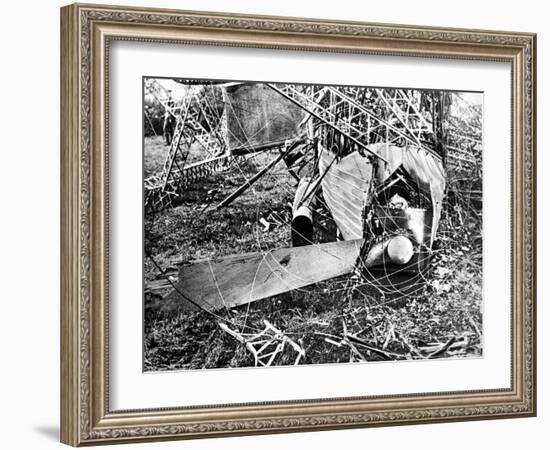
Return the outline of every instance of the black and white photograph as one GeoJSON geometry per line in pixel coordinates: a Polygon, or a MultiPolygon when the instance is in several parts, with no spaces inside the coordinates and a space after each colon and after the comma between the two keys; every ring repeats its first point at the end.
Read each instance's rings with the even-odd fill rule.
{"type": "Polygon", "coordinates": [[[271,81],[213,80],[147,76],[143,78],[143,368],[144,372],[357,363],[419,361],[440,358],[483,358],[483,92],[415,89],[411,87],[294,84],[271,81]]]}

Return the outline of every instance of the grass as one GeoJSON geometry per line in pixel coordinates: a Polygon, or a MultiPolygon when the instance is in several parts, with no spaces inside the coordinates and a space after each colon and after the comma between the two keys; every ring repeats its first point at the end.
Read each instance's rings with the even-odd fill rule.
{"type": "MultiPolygon", "coordinates": [[[[158,135],[159,136],[147,137],[145,139],[144,166],[144,173],[145,179],[161,169],[162,169],[168,148],[165,142],[164,136],[158,135]]],[[[187,159],[187,163],[192,163],[204,159],[205,152],[199,144],[195,143],[192,147],[187,159]]]]}
{"type": "MultiPolygon", "coordinates": [[[[222,321],[235,330],[254,333],[264,328],[265,318],[304,348],[306,356],[300,364],[342,363],[356,360],[349,346],[331,343],[340,341],[345,328],[380,353],[361,346],[360,351],[366,362],[384,359],[417,359],[431,356],[468,357],[481,355],[482,250],[479,225],[465,214],[458,199],[450,195],[441,224],[430,269],[426,278],[415,284],[416,292],[408,295],[401,292],[384,292],[368,283],[347,276],[310,286],[219,313],[221,317],[215,317],[205,312],[168,312],[158,307],[162,300],[150,293],[145,296],[144,370],[199,369],[254,366],[253,357],[246,347],[220,328],[218,322],[222,321]],[[434,354],[445,343],[450,345],[442,355],[434,354]]],[[[212,207],[273,158],[275,154],[263,153],[243,162],[236,168],[215,174],[187,190],[180,205],[145,219],[146,250],[163,269],[173,267],[175,261],[188,261],[290,246],[290,229],[291,207],[296,183],[281,163],[228,207],[216,210],[212,207]],[[271,226],[266,232],[259,218],[267,220],[271,226]]],[[[157,138],[147,138],[145,160],[146,172],[161,168],[167,147],[157,138]]],[[[163,277],[150,259],[144,261],[146,284],[163,277]]],[[[334,240],[334,222],[324,219],[325,231],[316,230],[318,241],[334,240]]],[[[276,359],[276,365],[292,365],[297,354],[286,349],[276,359]]],[[[195,159],[206,157],[200,148],[194,146],[190,156],[195,159]]]]}

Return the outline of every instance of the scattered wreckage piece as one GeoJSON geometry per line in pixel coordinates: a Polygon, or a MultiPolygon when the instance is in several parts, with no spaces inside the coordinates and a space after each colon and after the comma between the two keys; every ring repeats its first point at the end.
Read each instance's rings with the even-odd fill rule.
{"type": "Polygon", "coordinates": [[[175,287],[165,298],[165,302],[181,302],[181,310],[197,310],[196,306],[184,299],[190,298],[204,309],[211,311],[234,307],[310,285],[321,281],[348,274],[354,269],[363,241],[355,240],[277,249],[265,252],[238,255],[196,262],[181,267],[175,287]]]}
{"type": "Polygon", "coordinates": [[[255,366],[270,367],[273,363],[278,355],[282,354],[286,348],[291,347],[297,354],[293,365],[298,365],[302,358],[305,358],[305,350],[296,342],[266,320],[264,320],[265,328],[260,332],[256,334],[250,333],[240,333],[231,329],[225,324],[220,322],[219,325],[221,329],[246,346],[247,350],[253,355],[255,366]]]}
{"type": "Polygon", "coordinates": [[[393,360],[396,355],[381,349],[376,348],[348,331],[345,321],[343,321],[343,335],[339,341],[336,341],[328,337],[325,337],[325,342],[329,343],[338,347],[344,346],[350,348],[350,362],[366,362],[367,360],[362,352],[357,347],[362,347],[369,353],[373,353],[383,360],[393,360]]]}
{"type": "Polygon", "coordinates": [[[384,343],[381,349],[354,334],[349,332],[344,321],[343,324],[343,335],[336,340],[336,336],[324,337],[325,342],[340,347],[348,347],[350,350],[350,362],[367,362],[373,358],[366,359],[364,351],[368,356],[375,355],[379,358],[386,361],[400,359],[411,359],[413,354],[416,359],[434,359],[446,356],[459,356],[465,353],[465,349],[469,343],[468,337],[464,335],[460,338],[453,336],[444,343],[433,343],[427,346],[415,348],[405,339],[400,334],[392,325],[384,343]],[[398,339],[408,350],[410,354],[401,354],[387,350],[389,341],[398,339]]]}

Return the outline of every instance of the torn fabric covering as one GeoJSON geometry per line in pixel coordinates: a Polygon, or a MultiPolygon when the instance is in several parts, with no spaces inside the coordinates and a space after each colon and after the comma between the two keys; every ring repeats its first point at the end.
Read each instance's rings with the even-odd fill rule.
{"type": "MultiPolygon", "coordinates": [[[[338,160],[332,161],[336,157],[325,149],[321,149],[320,176],[327,171],[322,183],[323,195],[332,212],[339,229],[345,239],[356,239],[362,237],[362,209],[370,203],[372,199],[366,197],[372,177],[373,169],[368,159],[354,152],[338,160]]],[[[398,169],[402,167],[421,190],[429,194],[432,202],[433,215],[430,244],[432,244],[437,231],[441,214],[446,182],[445,177],[445,171],[440,157],[433,153],[416,146],[400,147],[382,143],[368,145],[370,150],[385,159],[386,163],[379,159],[378,168],[374,179],[375,186],[382,184],[398,169]]]]}

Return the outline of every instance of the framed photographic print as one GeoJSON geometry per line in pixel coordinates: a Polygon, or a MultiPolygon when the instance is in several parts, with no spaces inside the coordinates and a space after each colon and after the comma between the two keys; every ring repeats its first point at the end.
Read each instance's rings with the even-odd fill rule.
{"type": "Polygon", "coordinates": [[[535,131],[536,36],[529,33],[439,28],[77,4],[61,8],[62,169],[61,438],[67,445],[80,445],[528,416],[536,414],[535,287],[535,131]]]}

